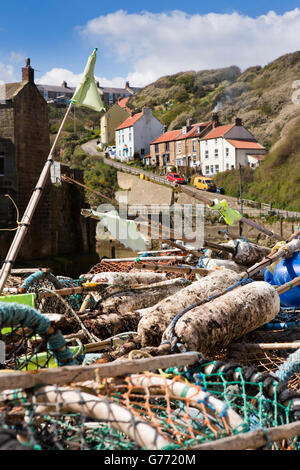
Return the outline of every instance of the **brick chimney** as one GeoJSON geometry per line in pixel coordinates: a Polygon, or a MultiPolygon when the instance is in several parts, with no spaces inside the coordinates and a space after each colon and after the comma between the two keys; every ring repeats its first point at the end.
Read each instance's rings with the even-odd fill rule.
{"type": "Polygon", "coordinates": [[[145,105],[142,109],[142,114],[146,116],[148,116],[152,115],[152,109],[150,107],[146,106],[145,105]]]}
{"type": "Polygon", "coordinates": [[[65,88],[67,88],[67,82],[65,81],[62,82],[62,87],[65,88]]]}
{"type": "Polygon", "coordinates": [[[22,68],[22,82],[34,83],[34,70],[30,65],[30,58],[27,58],[25,62],[25,67],[22,68]]]}
{"type": "Polygon", "coordinates": [[[215,112],[213,112],[212,115],[212,128],[215,128],[219,126],[220,125],[219,120],[218,114],[215,112]]]}
{"type": "Polygon", "coordinates": [[[187,132],[188,131],[192,128],[191,127],[192,119],[190,118],[189,117],[186,121],[187,132]]]}
{"type": "Polygon", "coordinates": [[[235,116],[234,120],[234,124],[237,126],[241,126],[243,125],[242,120],[242,119],[236,116],[235,116]]]}

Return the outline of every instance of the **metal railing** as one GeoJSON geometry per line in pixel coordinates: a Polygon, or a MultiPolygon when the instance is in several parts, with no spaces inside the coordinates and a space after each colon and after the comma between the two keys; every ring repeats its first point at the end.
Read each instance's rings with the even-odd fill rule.
{"type": "MultiPolygon", "coordinates": [[[[267,216],[270,215],[277,215],[283,218],[293,218],[300,219],[300,212],[286,210],[274,208],[271,203],[259,203],[261,202],[245,199],[241,199],[244,207],[244,212],[250,217],[260,217],[263,215],[267,216]]],[[[124,172],[129,173],[134,175],[138,175],[142,174],[148,177],[152,181],[157,183],[164,184],[169,186],[174,187],[174,183],[170,182],[167,178],[163,176],[159,176],[147,171],[134,167],[103,157],[103,162],[124,172]]],[[[231,198],[231,200],[235,199],[236,208],[240,208],[240,198],[231,198]]],[[[196,191],[199,191],[195,188],[190,188],[196,191]]],[[[226,195],[223,196],[226,198],[226,195]]]]}

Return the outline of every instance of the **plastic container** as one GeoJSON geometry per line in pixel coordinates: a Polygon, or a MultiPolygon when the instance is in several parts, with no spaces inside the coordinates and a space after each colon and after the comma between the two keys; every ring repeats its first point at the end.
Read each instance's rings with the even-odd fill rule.
{"type": "MultiPolygon", "coordinates": [[[[282,285],[292,280],[296,277],[300,276],[300,252],[296,252],[292,257],[280,260],[276,266],[274,272],[272,285],[282,285]]],[[[280,295],[280,303],[282,307],[300,307],[300,286],[291,289],[283,294],[280,295]]]]}

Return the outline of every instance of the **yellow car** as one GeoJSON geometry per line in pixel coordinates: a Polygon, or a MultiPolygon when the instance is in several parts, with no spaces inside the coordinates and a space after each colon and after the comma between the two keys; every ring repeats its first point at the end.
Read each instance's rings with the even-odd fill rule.
{"type": "Polygon", "coordinates": [[[203,176],[198,176],[194,178],[194,182],[193,185],[197,188],[201,190],[210,191],[215,192],[217,188],[216,187],[215,183],[212,180],[212,178],[203,176]]]}

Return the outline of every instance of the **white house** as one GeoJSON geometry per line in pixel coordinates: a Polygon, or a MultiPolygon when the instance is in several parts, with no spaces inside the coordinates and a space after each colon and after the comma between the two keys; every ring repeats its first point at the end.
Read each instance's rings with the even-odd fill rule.
{"type": "Polygon", "coordinates": [[[234,124],[225,125],[218,125],[211,130],[207,135],[200,140],[200,151],[201,169],[203,175],[213,175],[217,173],[236,168],[240,165],[254,167],[258,166],[264,157],[265,149],[243,125],[240,118],[235,118],[234,124]]]}
{"type": "Polygon", "coordinates": [[[145,106],[141,112],[130,116],[118,126],[115,130],[116,154],[116,158],[123,161],[128,161],[133,160],[135,154],[142,158],[150,153],[150,143],[160,135],[163,133],[163,126],[159,120],[153,116],[151,108],[145,106]]]}

